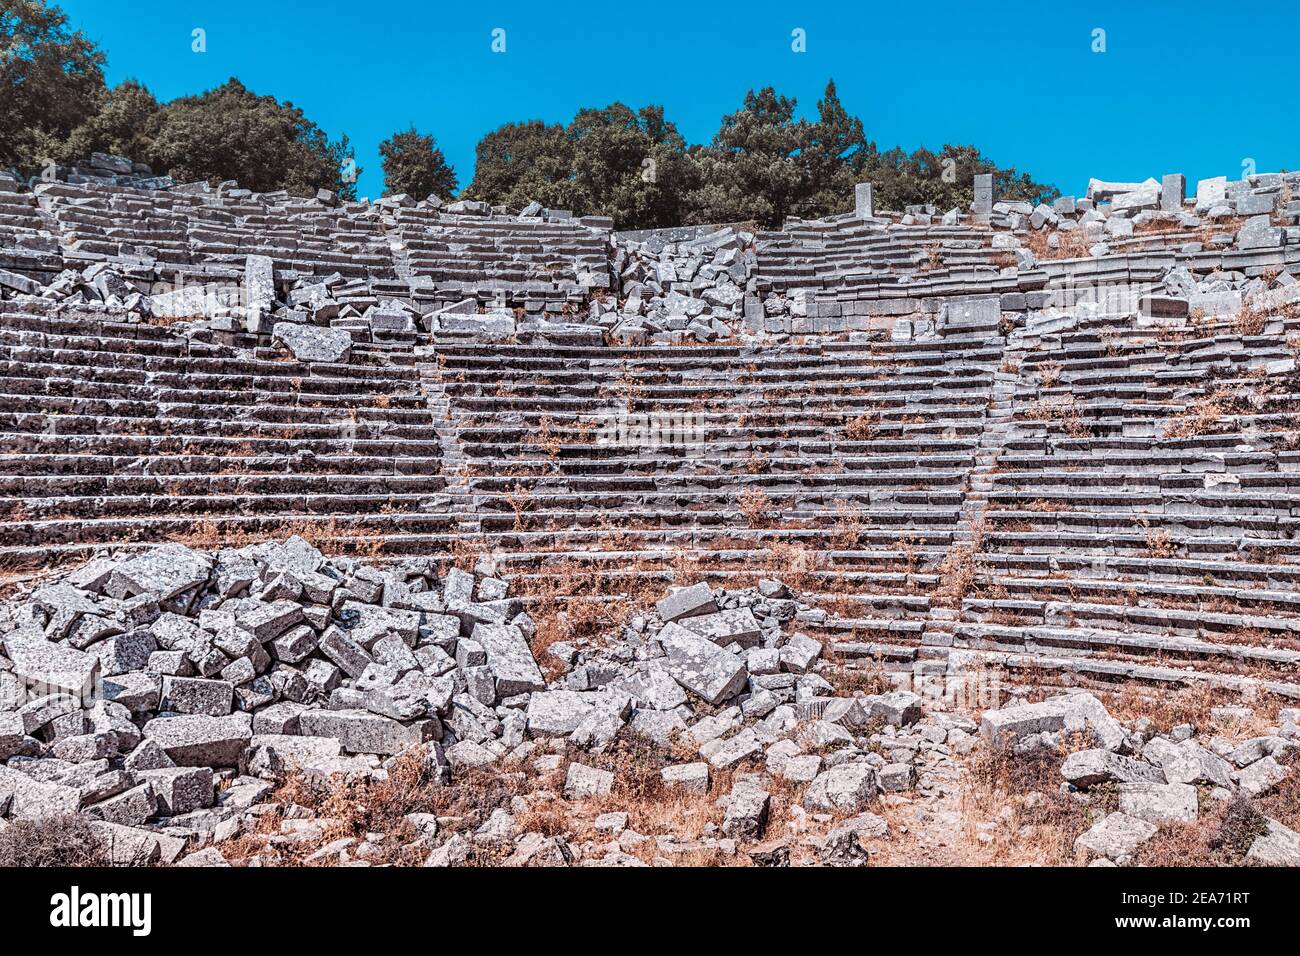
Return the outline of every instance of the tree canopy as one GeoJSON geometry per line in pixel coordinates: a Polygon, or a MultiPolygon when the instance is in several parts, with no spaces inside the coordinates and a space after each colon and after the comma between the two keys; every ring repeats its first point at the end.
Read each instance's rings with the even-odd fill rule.
{"type": "MultiPolygon", "coordinates": [[[[1039,202],[1055,198],[1057,191],[1013,167],[1001,168],[973,145],[946,144],[939,150],[877,149],[863,120],[849,113],[831,80],[816,105],[816,119],[799,117],[796,101],[770,87],[749,91],[736,111],[724,115],[708,144],[689,146],[659,105],[633,108],[620,102],[580,109],[567,126],[538,120],[505,123],[477,143],[474,177],[462,196],[520,209],[531,201],[583,215],[608,215],[620,229],[748,221],[773,229],[790,216],[822,217],[852,210],[856,182],[872,182],[877,208],[898,210],[910,205],[932,204],[942,210],[970,208],[975,174],[992,172],[998,197],[1039,202]]],[[[215,89],[161,103],[136,79],[106,88],[103,54],[47,0],[0,0],[0,164],[35,171],[52,161],[69,164],[98,151],[127,156],[183,181],[236,181],[252,190],[310,195],[322,187],[354,200],[359,169],[346,134],[333,140],[291,102],[252,92],[234,77],[215,89]]],[[[387,194],[449,197],[457,191],[457,176],[433,137],[410,126],[379,145],[387,194]]]]}
{"type": "Polygon", "coordinates": [[[128,156],[181,180],[236,181],[259,192],[284,189],[295,195],[309,195],[321,188],[332,189],[345,198],[355,198],[358,170],[346,135],[334,142],[294,104],[254,94],[234,78],[214,90],[160,104],[143,84],[131,79],[109,90],[104,79],[105,56],[81,33],[70,28],[62,10],[42,0],[0,0],[0,164],[35,172],[50,162],[79,161],[96,151],[128,156]]]}
{"type": "Polygon", "coordinates": [[[104,87],[104,56],[81,32],[71,30],[62,11],[39,0],[0,0],[0,164],[36,168],[56,158],[68,135],[96,111],[97,99],[104,87]]]}
{"type": "Polygon", "coordinates": [[[1001,169],[972,146],[945,145],[937,154],[923,147],[909,153],[898,147],[882,152],[866,135],[864,122],[847,111],[832,80],[818,104],[815,121],[796,117],[797,102],[770,87],[748,92],[740,109],[724,116],[710,143],[688,148],[661,106],[648,106],[636,111],[621,103],[581,110],[567,127],[535,121],[507,124],[486,135],[478,145],[475,175],[466,196],[518,208],[534,199],[549,207],[612,216],[618,229],[651,228],[670,225],[752,221],[769,228],[779,227],[787,216],[818,217],[851,211],[856,182],[871,181],[878,209],[931,203],[942,209],[970,207],[975,173],[992,172],[1000,198],[1047,201],[1058,193],[1013,168],[1001,169]]]}
{"type": "Polygon", "coordinates": [[[150,155],[154,164],[167,170],[175,178],[186,181],[234,179],[247,188],[260,192],[284,189],[295,195],[309,195],[321,188],[332,190],[344,198],[355,198],[357,169],[349,176],[348,169],[356,167],[346,134],[334,142],[290,102],[281,103],[272,96],[258,96],[233,77],[221,86],[196,96],[174,99],[164,107],[150,155]]]}
{"type": "Polygon", "coordinates": [[[386,195],[405,194],[422,200],[432,194],[444,199],[455,193],[458,187],[455,173],[431,135],[422,135],[413,126],[406,131],[396,133],[379,146],[384,175],[386,195]]]}

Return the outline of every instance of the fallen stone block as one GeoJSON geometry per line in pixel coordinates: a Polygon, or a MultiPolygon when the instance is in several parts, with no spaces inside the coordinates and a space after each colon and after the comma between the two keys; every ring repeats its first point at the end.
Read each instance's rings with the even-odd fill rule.
{"type": "Polygon", "coordinates": [[[1255,839],[1246,855],[1246,860],[1252,863],[1269,866],[1300,866],[1300,835],[1270,818],[1267,822],[1267,831],[1255,839]]]}
{"type": "Polygon", "coordinates": [[[325,737],[337,739],[342,747],[349,752],[391,755],[398,754],[426,740],[426,720],[408,724],[364,710],[306,710],[300,714],[299,723],[301,734],[306,737],[325,737]]]}
{"type": "Polygon", "coordinates": [[[858,762],[838,765],[819,774],[809,787],[805,795],[804,804],[807,809],[830,812],[842,811],[849,812],[860,811],[876,797],[878,790],[876,770],[867,764],[858,762]]]}
{"type": "Polygon", "coordinates": [[[171,865],[179,858],[186,845],[186,839],[146,829],[99,820],[90,823],[92,830],[99,836],[107,851],[112,866],[132,866],[171,865]]]}
{"type": "Polygon", "coordinates": [[[1253,796],[1259,796],[1272,790],[1289,776],[1287,769],[1278,763],[1272,756],[1268,756],[1242,769],[1238,774],[1238,783],[1242,790],[1253,796]]]}
{"type": "Polygon", "coordinates": [[[671,592],[657,602],[656,609],[661,619],[666,623],[692,616],[715,613],[718,609],[711,590],[706,583],[702,582],[685,588],[680,588],[671,592]]]}
{"type": "Polygon", "coordinates": [[[137,771],[136,776],[150,787],[153,793],[159,813],[167,815],[179,815],[210,807],[214,804],[214,777],[210,767],[173,767],[137,771]]]}
{"type": "Polygon", "coordinates": [[[703,761],[694,763],[680,764],[666,767],[661,770],[661,777],[666,787],[681,790],[685,792],[703,794],[708,792],[710,784],[710,774],[709,765],[703,761]]]}
{"type": "Polygon", "coordinates": [[[566,736],[572,733],[592,711],[596,704],[598,694],[570,691],[547,691],[531,694],[526,711],[527,729],[532,736],[566,736]]]}
{"type": "Polygon", "coordinates": [[[282,344],[298,361],[308,363],[348,363],[353,343],[351,333],[345,329],[327,328],[290,322],[276,322],[273,328],[273,338],[282,344]]]}
{"type": "Polygon", "coordinates": [[[1231,785],[1232,767],[1226,760],[1189,740],[1176,743],[1163,738],[1154,738],[1145,745],[1141,754],[1147,761],[1160,767],[1168,783],[1218,786],[1227,787],[1231,785]]]}
{"type": "Polygon", "coordinates": [[[180,766],[236,767],[251,736],[251,719],[244,713],[228,716],[188,715],[153,718],[142,728],[145,737],[157,743],[173,762],[180,766]]]}
{"type": "Polygon", "coordinates": [[[57,783],[41,781],[10,767],[0,765],[0,808],[7,806],[7,815],[13,819],[30,820],[77,812],[81,803],[81,793],[78,788],[57,783]]]}
{"type": "Polygon", "coordinates": [[[1116,812],[1110,814],[1076,839],[1074,846],[1076,853],[1089,853],[1120,863],[1126,862],[1137,849],[1156,834],[1158,828],[1154,824],[1122,812],[1116,812]]]}
{"type": "Polygon", "coordinates": [[[15,676],[25,683],[29,698],[50,695],[66,695],[78,700],[90,700],[95,691],[101,672],[100,661],[95,655],[76,650],[68,646],[42,640],[26,640],[11,638],[5,641],[5,648],[15,676]]]}
{"type": "Polygon", "coordinates": [[[447,749],[445,754],[448,764],[454,769],[470,769],[487,766],[493,763],[498,759],[498,755],[480,744],[467,740],[462,740],[447,749]]]}
{"type": "Polygon", "coordinates": [[[107,591],[110,596],[119,598],[147,594],[162,602],[207,583],[212,566],[211,558],[180,545],[165,545],[133,557],[118,565],[110,577],[107,591]]]}
{"type": "Polygon", "coordinates": [[[742,779],[736,783],[725,799],[725,812],[722,828],[724,834],[738,840],[753,841],[760,840],[767,825],[771,796],[762,786],[752,780],[742,779]]]}
{"type": "Polygon", "coordinates": [[[822,652],[822,647],[821,643],[803,634],[794,634],[779,650],[779,655],[782,668],[787,671],[800,674],[807,672],[822,652]]]}
{"type": "Polygon", "coordinates": [[[1121,812],[1157,825],[1176,822],[1192,822],[1197,818],[1199,810],[1197,788],[1189,784],[1121,783],[1119,787],[1119,804],[1121,812]]]}
{"type": "Polygon", "coordinates": [[[762,754],[763,745],[753,728],[744,728],[729,739],[715,738],[700,747],[700,753],[714,769],[722,770],[732,767],[749,758],[762,754]]]}
{"type": "Polygon", "coordinates": [[[127,826],[140,826],[158,812],[157,800],[151,787],[145,782],[128,790],[89,806],[85,807],[86,812],[102,820],[127,826]]]}
{"type": "Polygon", "coordinates": [[[748,648],[759,644],[762,639],[762,631],[749,608],[736,608],[712,613],[685,617],[681,619],[684,626],[689,630],[723,647],[733,644],[748,648]]]}
{"type": "Polygon", "coordinates": [[[1067,756],[1062,765],[1061,772],[1065,780],[1076,787],[1087,788],[1098,784],[1114,782],[1123,783],[1145,782],[1152,783],[1165,783],[1163,772],[1157,767],[1098,748],[1074,752],[1067,756]]]}
{"type": "Polygon", "coordinates": [[[574,859],[574,853],[566,841],[559,837],[549,836],[534,832],[525,834],[519,839],[512,854],[502,864],[508,867],[554,867],[570,865],[574,859]]]}
{"type": "Polygon", "coordinates": [[[160,709],[186,715],[203,714],[211,716],[224,716],[231,713],[233,705],[234,685],[228,681],[166,676],[162,680],[162,698],[160,709]]]}
{"type": "Polygon", "coordinates": [[[472,637],[483,649],[486,655],[486,662],[496,679],[498,696],[504,698],[547,689],[545,681],[522,632],[516,626],[487,623],[478,623],[473,626],[472,637]]]}
{"type": "Polygon", "coordinates": [[[590,767],[579,763],[571,763],[568,770],[564,787],[564,795],[566,799],[574,800],[606,795],[611,791],[614,781],[614,776],[612,772],[590,767]]]}
{"type": "Polygon", "coordinates": [[[867,711],[869,718],[882,720],[887,724],[897,727],[907,726],[919,720],[922,715],[922,704],[920,696],[908,691],[895,691],[890,693],[859,698],[860,706],[867,711]]]}
{"type": "Polygon", "coordinates": [[[1123,745],[1127,736],[1122,726],[1107,713],[1103,705],[1092,694],[1074,692],[1037,703],[1020,705],[1002,709],[984,711],[981,717],[980,729],[983,736],[997,749],[1011,749],[1026,737],[1037,734],[1061,732],[1088,733],[1107,750],[1115,750],[1123,745]]]}
{"type": "Polygon", "coordinates": [[[659,632],[658,639],[667,656],[667,668],[672,677],[687,690],[715,706],[739,694],[748,682],[748,673],[743,659],[676,624],[668,624],[659,632]]]}

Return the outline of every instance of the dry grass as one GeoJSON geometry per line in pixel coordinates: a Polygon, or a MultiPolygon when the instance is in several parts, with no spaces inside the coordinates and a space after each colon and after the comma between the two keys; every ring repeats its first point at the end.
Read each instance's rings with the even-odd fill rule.
{"type": "Polygon", "coordinates": [[[1033,230],[1021,238],[1025,246],[1040,260],[1083,258],[1090,255],[1089,250],[1092,243],[1081,228],[1067,231],[1043,229],[1033,230]],[[1057,244],[1055,248],[1049,245],[1049,236],[1057,236],[1057,244]]]}
{"type": "Polygon", "coordinates": [[[1215,434],[1226,429],[1223,420],[1227,412],[1217,393],[1198,398],[1167,426],[1163,434],[1164,438],[1186,438],[1215,434]]]}
{"type": "Polygon", "coordinates": [[[875,414],[864,414],[848,422],[845,428],[845,434],[848,439],[854,441],[868,441],[873,439],[878,435],[879,421],[875,414]]]}
{"type": "Polygon", "coordinates": [[[1061,766],[1067,753],[1087,746],[1083,738],[1066,741],[1061,751],[1045,751],[1023,756],[981,748],[965,762],[961,800],[962,828],[966,846],[967,862],[979,865],[1074,865],[1081,862],[1074,852],[1073,842],[1103,814],[1116,808],[1116,793],[1105,787],[1093,787],[1087,804],[1061,791],[1061,766]],[[999,821],[992,839],[985,843],[978,838],[978,824],[999,821]]]}
{"type": "Polygon", "coordinates": [[[77,867],[101,867],[111,865],[109,850],[100,836],[92,827],[87,816],[75,814],[51,816],[40,820],[14,820],[0,832],[0,868],[77,867]]]}
{"type": "Polygon", "coordinates": [[[763,489],[757,486],[748,486],[736,496],[737,505],[748,526],[753,529],[767,528],[775,518],[770,497],[763,489]]]}
{"type": "Polygon", "coordinates": [[[248,531],[226,525],[207,517],[196,520],[188,530],[167,535],[167,541],[182,544],[195,549],[212,551],[227,548],[236,549],[270,540],[281,540],[296,535],[311,543],[327,555],[351,555],[371,560],[383,553],[386,530],[359,525],[344,525],[334,518],[324,521],[312,521],[304,519],[283,520],[264,530],[248,531]]]}
{"type": "Polygon", "coordinates": [[[1068,436],[1075,438],[1086,438],[1091,435],[1081,417],[1079,407],[1072,394],[1041,399],[1025,410],[1026,420],[1048,423],[1057,423],[1068,436]]]}
{"type": "Polygon", "coordinates": [[[1037,367],[1040,387],[1051,388],[1059,384],[1062,367],[1060,363],[1052,361],[1041,364],[1037,367]]]}
{"type": "Polygon", "coordinates": [[[1146,545],[1146,553],[1148,557],[1157,558],[1167,558],[1174,557],[1177,553],[1177,549],[1168,532],[1163,529],[1147,527],[1145,531],[1146,545]]]}

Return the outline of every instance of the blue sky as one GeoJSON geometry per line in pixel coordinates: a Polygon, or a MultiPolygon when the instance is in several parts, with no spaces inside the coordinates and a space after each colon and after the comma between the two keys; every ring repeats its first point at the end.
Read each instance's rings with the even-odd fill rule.
{"type": "Polygon", "coordinates": [[[1198,0],[1106,2],[878,2],[874,0],[709,2],[643,0],[609,5],[563,0],[457,3],[417,0],[365,3],[225,0],[59,0],[72,22],[107,51],[109,82],[136,77],[163,99],[199,92],[236,76],[255,92],[293,101],[333,137],[347,133],[363,169],[359,194],[377,197],[383,189],[377,144],[412,123],[435,136],[465,185],[470,180],[477,139],[503,122],[536,118],[565,123],[582,106],[660,103],[689,142],[705,142],[751,88],[772,84],[810,116],[829,76],[835,79],[846,108],[863,118],[869,136],[881,147],[973,143],[1001,165],[1013,165],[1070,193],[1082,193],[1089,177],[1130,181],[1169,172],[1238,178],[1249,158],[1260,172],[1300,168],[1300,99],[1295,96],[1292,3],[1264,0],[1242,9],[1198,0]],[[806,30],[807,53],[791,52],[791,30],[806,30]],[[191,52],[193,29],[206,30],[207,53],[191,52]],[[505,29],[506,53],[492,53],[492,30],[505,29]],[[1095,29],[1105,30],[1106,53],[1091,52],[1095,29]]]}

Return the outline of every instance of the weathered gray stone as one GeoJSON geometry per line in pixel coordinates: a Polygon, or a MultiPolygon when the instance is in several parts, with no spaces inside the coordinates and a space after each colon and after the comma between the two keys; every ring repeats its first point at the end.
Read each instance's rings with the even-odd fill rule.
{"type": "Polygon", "coordinates": [[[669,623],[659,632],[658,639],[666,654],[668,671],[683,687],[714,706],[739,694],[749,679],[744,660],[677,624],[669,623]]]}
{"type": "Polygon", "coordinates": [[[761,839],[767,825],[771,797],[768,792],[756,781],[743,778],[737,781],[725,799],[725,812],[722,828],[723,833],[738,840],[753,841],[761,839]]]}
{"type": "Polygon", "coordinates": [[[228,681],[166,676],[162,680],[162,700],[160,706],[162,710],[188,715],[200,714],[212,716],[223,716],[231,713],[233,706],[234,685],[228,681]]]}
{"type": "Polygon", "coordinates": [[[1199,813],[1197,788],[1189,784],[1121,783],[1119,787],[1120,810],[1129,815],[1158,825],[1166,823],[1195,821],[1199,813]]]}
{"type": "Polygon", "coordinates": [[[164,545],[126,560],[115,568],[109,580],[108,591],[112,596],[119,597],[147,594],[162,602],[206,583],[212,566],[211,560],[206,556],[180,545],[164,545]]]}
{"type": "Polygon", "coordinates": [[[248,715],[237,714],[229,716],[188,715],[155,718],[144,725],[144,737],[156,742],[178,766],[234,767],[238,765],[241,756],[251,736],[251,721],[248,715]]]}
{"type": "Polygon", "coordinates": [[[1106,712],[1104,707],[1093,695],[1086,693],[1070,693],[1036,703],[983,712],[980,725],[981,733],[995,748],[1011,748],[1029,735],[1062,731],[1073,733],[1087,732],[1102,746],[1111,751],[1122,746],[1127,737],[1123,727],[1106,712]]]}
{"type": "Polygon", "coordinates": [[[921,697],[909,691],[895,691],[886,694],[868,696],[859,699],[859,703],[867,712],[869,718],[883,721],[887,724],[897,727],[907,726],[919,720],[922,715],[921,697]]]}
{"type": "Polygon", "coordinates": [[[572,733],[592,711],[596,705],[599,694],[557,690],[534,693],[530,696],[526,712],[528,732],[534,736],[566,736],[572,733]]]}
{"type": "Polygon", "coordinates": [[[876,797],[878,791],[876,771],[867,763],[846,763],[831,768],[819,774],[809,787],[805,795],[804,804],[807,809],[831,812],[840,811],[853,812],[860,811],[876,797]]]}
{"type": "Polygon", "coordinates": [[[322,636],[319,643],[319,650],[345,673],[354,678],[360,677],[373,660],[368,652],[337,627],[329,627],[322,636]]]}
{"type": "Polygon", "coordinates": [[[1300,866],[1300,834],[1287,828],[1274,819],[1268,819],[1266,832],[1255,839],[1246,855],[1246,860],[1252,863],[1269,866],[1300,866]]]}
{"type": "Polygon", "coordinates": [[[660,773],[665,785],[670,789],[678,789],[685,792],[701,794],[707,793],[710,785],[710,774],[709,765],[703,761],[693,763],[672,765],[662,769],[660,773]]]}
{"type": "Polygon", "coordinates": [[[75,812],[80,808],[81,794],[77,788],[56,783],[41,781],[9,767],[0,766],[0,808],[8,805],[8,815],[14,819],[36,819],[75,812]]]}
{"type": "Polygon", "coordinates": [[[1085,788],[1102,783],[1116,782],[1125,783],[1145,782],[1152,783],[1165,783],[1163,773],[1160,768],[1098,748],[1074,752],[1067,756],[1062,765],[1061,772],[1065,780],[1077,787],[1085,788]]]}
{"type": "Polygon", "coordinates": [[[546,689],[545,681],[522,632],[516,626],[487,623],[480,623],[473,626],[472,637],[483,649],[486,655],[486,663],[496,678],[498,695],[503,698],[546,689]]]}
{"type": "Polygon", "coordinates": [[[661,619],[666,622],[672,622],[686,617],[714,613],[718,610],[711,590],[706,583],[701,582],[690,587],[675,589],[657,603],[656,609],[661,619]]]}
{"type": "Polygon", "coordinates": [[[1242,790],[1254,796],[1259,796],[1272,790],[1288,776],[1288,771],[1271,756],[1267,756],[1242,769],[1238,774],[1238,783],[1242,790]]]}
{"type": "Polygon", "coordinates": [[[571,800],[607,795],[611,791],[614,781],[614,776],[612,772],[594,768],[576,762],[570,764],[566,777],[564,788],[564,796],[571,800]]]}
{"type": "Polygon", "coordinates": [[[1227,761],[1189,740],[1177,743],[1161,738],[1154,738],[1145,745],[1141,754],[1147,761],[1160,767],[1169,783],[1174,783],[1228,787],[1231,783],[1232,767],[1227,761]]]}
{"type": "Polygon", "coordinates": [[[64,645],[42,640],[28,640],[11,637],[4,644],[14,675],[25,683],[29,696],[56,695],[67,695],[79,700],[89,700],[95,691],[101,672],[100,660],[95,656],[64,645]]]}
{"type": "Polygon", "coordinates": [[[214,777],[210,767],[173,767],[137,771],[137,777],[149,785],[153,793],[159,813],[169,815],[178,815],[210,807],[214,804],[214,777]]]}
{"type": "Polygon", "coordinates": [[[298,361],[310,363],[346,363],[350,360],[352,345],[352,335],[345,329],[337,329],[287,322],[276,322],[273,328],[273,338],[283,344],[298,361]]]}
{"type": "Polygon", "coordinates": [[[735,608],[712,613],[681,618],[682,625],[691,631],[724,647],[733,644],[737,644],[743,647],[753,647],[762,640],[762,631],[749,608],[735,608]]]}
{"type": "Polygon", "coordinates": [[[299,723],[302,736],[330,737],[338,740],[345,750],[355,753],[398,754],[426,740],[426,729],[423,721],[408,725],[387,717],[361,710],[306,710],[300,715],[299,723]]]}
{"type": "Polygon", "coordinates": [[[763,745],[753,728],[746,727],[729,738],[718,737],[709,741],[700,747],[700,753],[714,769],[723,770],[733,767],[749,758],[757,756],[762,753],[763,745]]]}
{"type": "Polygon", "coordinates": [[[1118,862],[1125,862],[1143,844],[1156,834],[1158,828],[1153,824],[1125,813],[1118,812],[1110,814],[1076,839],[1074,846],[1076,853],[1086,852],[1118,862]]]}

